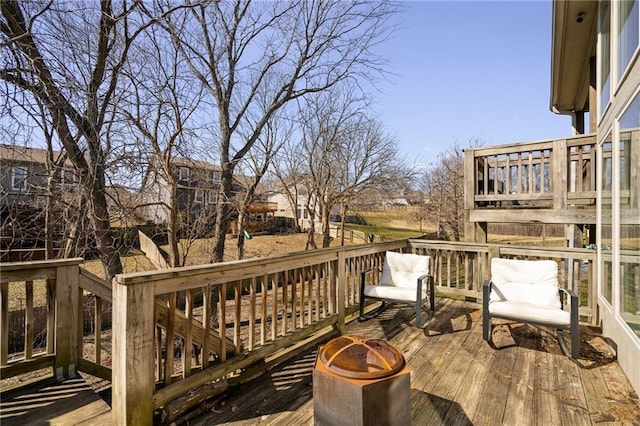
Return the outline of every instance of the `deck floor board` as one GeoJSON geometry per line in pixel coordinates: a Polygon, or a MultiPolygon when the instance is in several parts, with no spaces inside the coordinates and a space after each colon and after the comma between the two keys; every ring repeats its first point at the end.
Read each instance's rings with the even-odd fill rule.
{"type": "MultiPolygon", "coordinates": [[[[552,331],[532,326],[506,323],[494,327],[495,349],[482,340],[481,305],[475,303],[438,298],[435,318],[425,331],[415,328],[415,316],[411,309],[392,305],[376,318],[363,322],[351,322],[344,333],[363,337],[384,338],[403,353],[411,371],[412,425],[482,425],[505,424],[536,425],[559,424],[600,424],[604,421],[620,424],[640,424],[640,405],[633,389],[615,360],[602,345],[605,339],[598,335],[597,330],[583,327],[583,356],[576,362],[563,355],[552,331]]],[[[267,406],[262,399],[266,393],[258,387],[280,380],[276,372],[288,366],[278,367],[249,384],[222,397],[216,410],[189,420],[189,425],[313,425],[313,396],[311,392],[311,363],[306,362],[310,374],[303,379],[305,385],[293,392],[272,387],[267,406]],[[235,406],[262,407],[260,412],[252,415],[250,410],[232,412],[230,407],[235,406]]],[[[305,356],[315,358],[315,350],[305,356]]]]}
{"type": "MultiPolygon", "coordinates": [[[[354,321],[348,324],[344,334],[385,339],[402,352],[411,372],[411,405],[413,425],[478,425],[511,424],[527,425],[570,424],[640,424],[640,404],[637,396],[617,362],[611,349],[594,328],[582,327],[581,359],[574,361],[563,355],[552,331],[526,325],[503,323],[493,328],[494,348],[482,340],[481,304],[449,299],[438,299],[436,317],[424,331],[415,327],[415,316],[412,309],[393,305],[376,318],[363,322],[354,321]]],[[[313,399],[312,376],[318,346],[273,367],[261,376],[245,384],[232,387],[216,399],[212,409],[188,420],[188,425],[313,425],[313,399]]],[[[109,405],[81,378],[59,383],[50,381],[0,393],[0,425],[107,425],[112,423],[109,405]]]]}

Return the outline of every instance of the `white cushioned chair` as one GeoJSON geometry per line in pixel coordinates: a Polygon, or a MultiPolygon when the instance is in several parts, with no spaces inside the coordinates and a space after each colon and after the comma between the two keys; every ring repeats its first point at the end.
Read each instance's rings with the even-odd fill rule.
{"type": "Polygon", "coordinates": [[[430,257],[423,255],[386,251],[380,281],[374,285],[366,285],[366,274],[373,271],[368,271],[362,274],[360,294],[360,320],[368,319],[378,314],[384,309],[386,302],[409,304],[415,306],[416,314],[416,326],[422,328],[426,327],[432,318],[435,308],[435,291],[434,282],[430,274],[430,257]],[[381,306],[366,316],[364,312],[365,302],[367,298],[383,301],[381,306]],[[422,305],[429,296],[430,309],[427,321],[423,323],[422,316],[422,305]]]}
{"type": "Polygon", "coordinates": [[[563,332],[565,330],[571,330],[571,358],[579,358],[580,346],[578,315],[578,299],[573,291],[560,288],[557,279],[558,266],[556,262],[551,260],[534,261],[493,258],[491,262],[491,280],[486,282],[483,287],[483,337],[487,342],[491,342],[491,318],[500,318],[520,322],[556,328],[559,342],[564,353],[569,356],[563,332]],[[569,298],[569,311],[565,310],[565,298],[562,293],[569,298]]]}

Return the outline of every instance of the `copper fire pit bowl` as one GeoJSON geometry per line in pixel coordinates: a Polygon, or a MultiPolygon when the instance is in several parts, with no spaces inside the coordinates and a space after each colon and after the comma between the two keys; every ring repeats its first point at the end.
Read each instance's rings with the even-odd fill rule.
{"type": "Polygon", "coordinates": [[[400,352],[383,340],[375,339],[362,339],[351,336],[341,336],[330,341],[319,349],[313,373],[314,425],[411,425],[410,392],[410,373],[400,352]]]}

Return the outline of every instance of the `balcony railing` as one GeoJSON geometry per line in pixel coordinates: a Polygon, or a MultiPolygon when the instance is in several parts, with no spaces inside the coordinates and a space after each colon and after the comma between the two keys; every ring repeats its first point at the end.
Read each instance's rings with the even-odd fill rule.
{"type": "Polygon", "coordinates": [[[469,149],[465,149],[465,208],[471,211],[470,218],[472,222],[527,221],[527,217],[515,213],[499,216],[492,213],[490,209],[537,209],[544,219],[532,217],[528,219],[549,223],[595,223],[596,177],[596,135],[586,135],[557,140],[469,149]],[[567,213],[567,209],[573,210],[586,209],[594,212],[567,213]]]}
{"type": "Polygon", "coordinates": [[[594,267],[595,251],[582,249],[517,247],[508,245],[454,243],[420,240],[399,240],[388,242],[323,249],[274,257],[116,276],[111,292],[108,284],[81,269],[79,260],[3,264],[1,283],[1,372],[3,378],[51,366],[59,376],[71,375],[77,369],[105,378],[112,378],[114,423],[150,424],[154,411],[164,413],[165,419],[177,415],[168,408],[171,401],[208,383],[224,383],[240,371],[268,357],[276,356],[314,336],[344,327],[345,323],[357,315],[361,272],[379,268],[386,250],[408,251],[432,255],[431,268],[440,294],[455,294],[480,300],[482,283],[489,275],[490,259],[495,256],[554,260],[558,261],[561,284],[581,294],[581,319],[591,325],[595,320],[594,267]],[[37,354],[33,331],[34,285],[44,285],[48,318],[45,334],[47,343],[42,352],[37,354]],[[9,330],[9,289],[26,294],[24,330],[9,330]],[[112,300],[112,353],[104,353],[100,348],[109,346],[101,338],[102,315],[109,309],[112,300]],[[24,351],[9,353],[8,335],[24,332],[24,351]],[[92,315],[93,332],[83,325],[83,304],[95,305],[92,315]],[[211,321],[211,295],[217,295],[217,321],[211,321]],[[93,345],[95,355],[84,356],[83,341],[93,345]],[[178,293],[186,294],[184,307],[178,304],[178,293]]]}

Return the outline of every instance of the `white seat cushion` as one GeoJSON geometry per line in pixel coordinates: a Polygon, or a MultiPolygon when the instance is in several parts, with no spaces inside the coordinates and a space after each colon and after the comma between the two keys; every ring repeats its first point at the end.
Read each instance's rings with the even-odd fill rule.
{"type": "Polygon", "coordinates": [[[530,261],[496,258],[492,258],[492,276],[491,280],[492,286],[490,297],[490,301],[508,301],[519,302],[558,309],[561,307],[557,277],[557,263],[550,260],[530,261]]]}
{"type": "MultiPolygon", "coordinates": [[[[386,299],[409,302],[416,302],[417,291],[416,288],[399,287],[384,285],[375,285],[373,286],[364,286],[364,292],[365,296],[386,299]]],[[[422,290],[422,300],[427,298],[426,284],[422,290]]]]}
{"type": "Polygon", "coordinates": [[[490,301],[488,306],[491,315],[496,315],[511,320],[527,322],[535,322],[553,325],[566,326],[570,325],[570,313],[561,309],[547,306],[542,306],[530,303],[510,301],[490,301]]]}
{"type": "Polygon", "coordinates": [[[410,288],[415,289],[417,285],[417,279],[421,276],[429,274],[429,269],[430,257],[422,255],[407,253],[400,253],[387,251],[385,255],[385,259],[379,284],[391,286],[410,288]]]}
{"type": "Polygon", "coordinates": [[[492,276],[491,281],[496,284],[508,282],[513,282],[535,284],[557,285],[557,274],[558,266],[556,262],[551,260],[539,260],[535,261],[497,258],[493,258],[491,262],[491,272],[492,276]]]}

